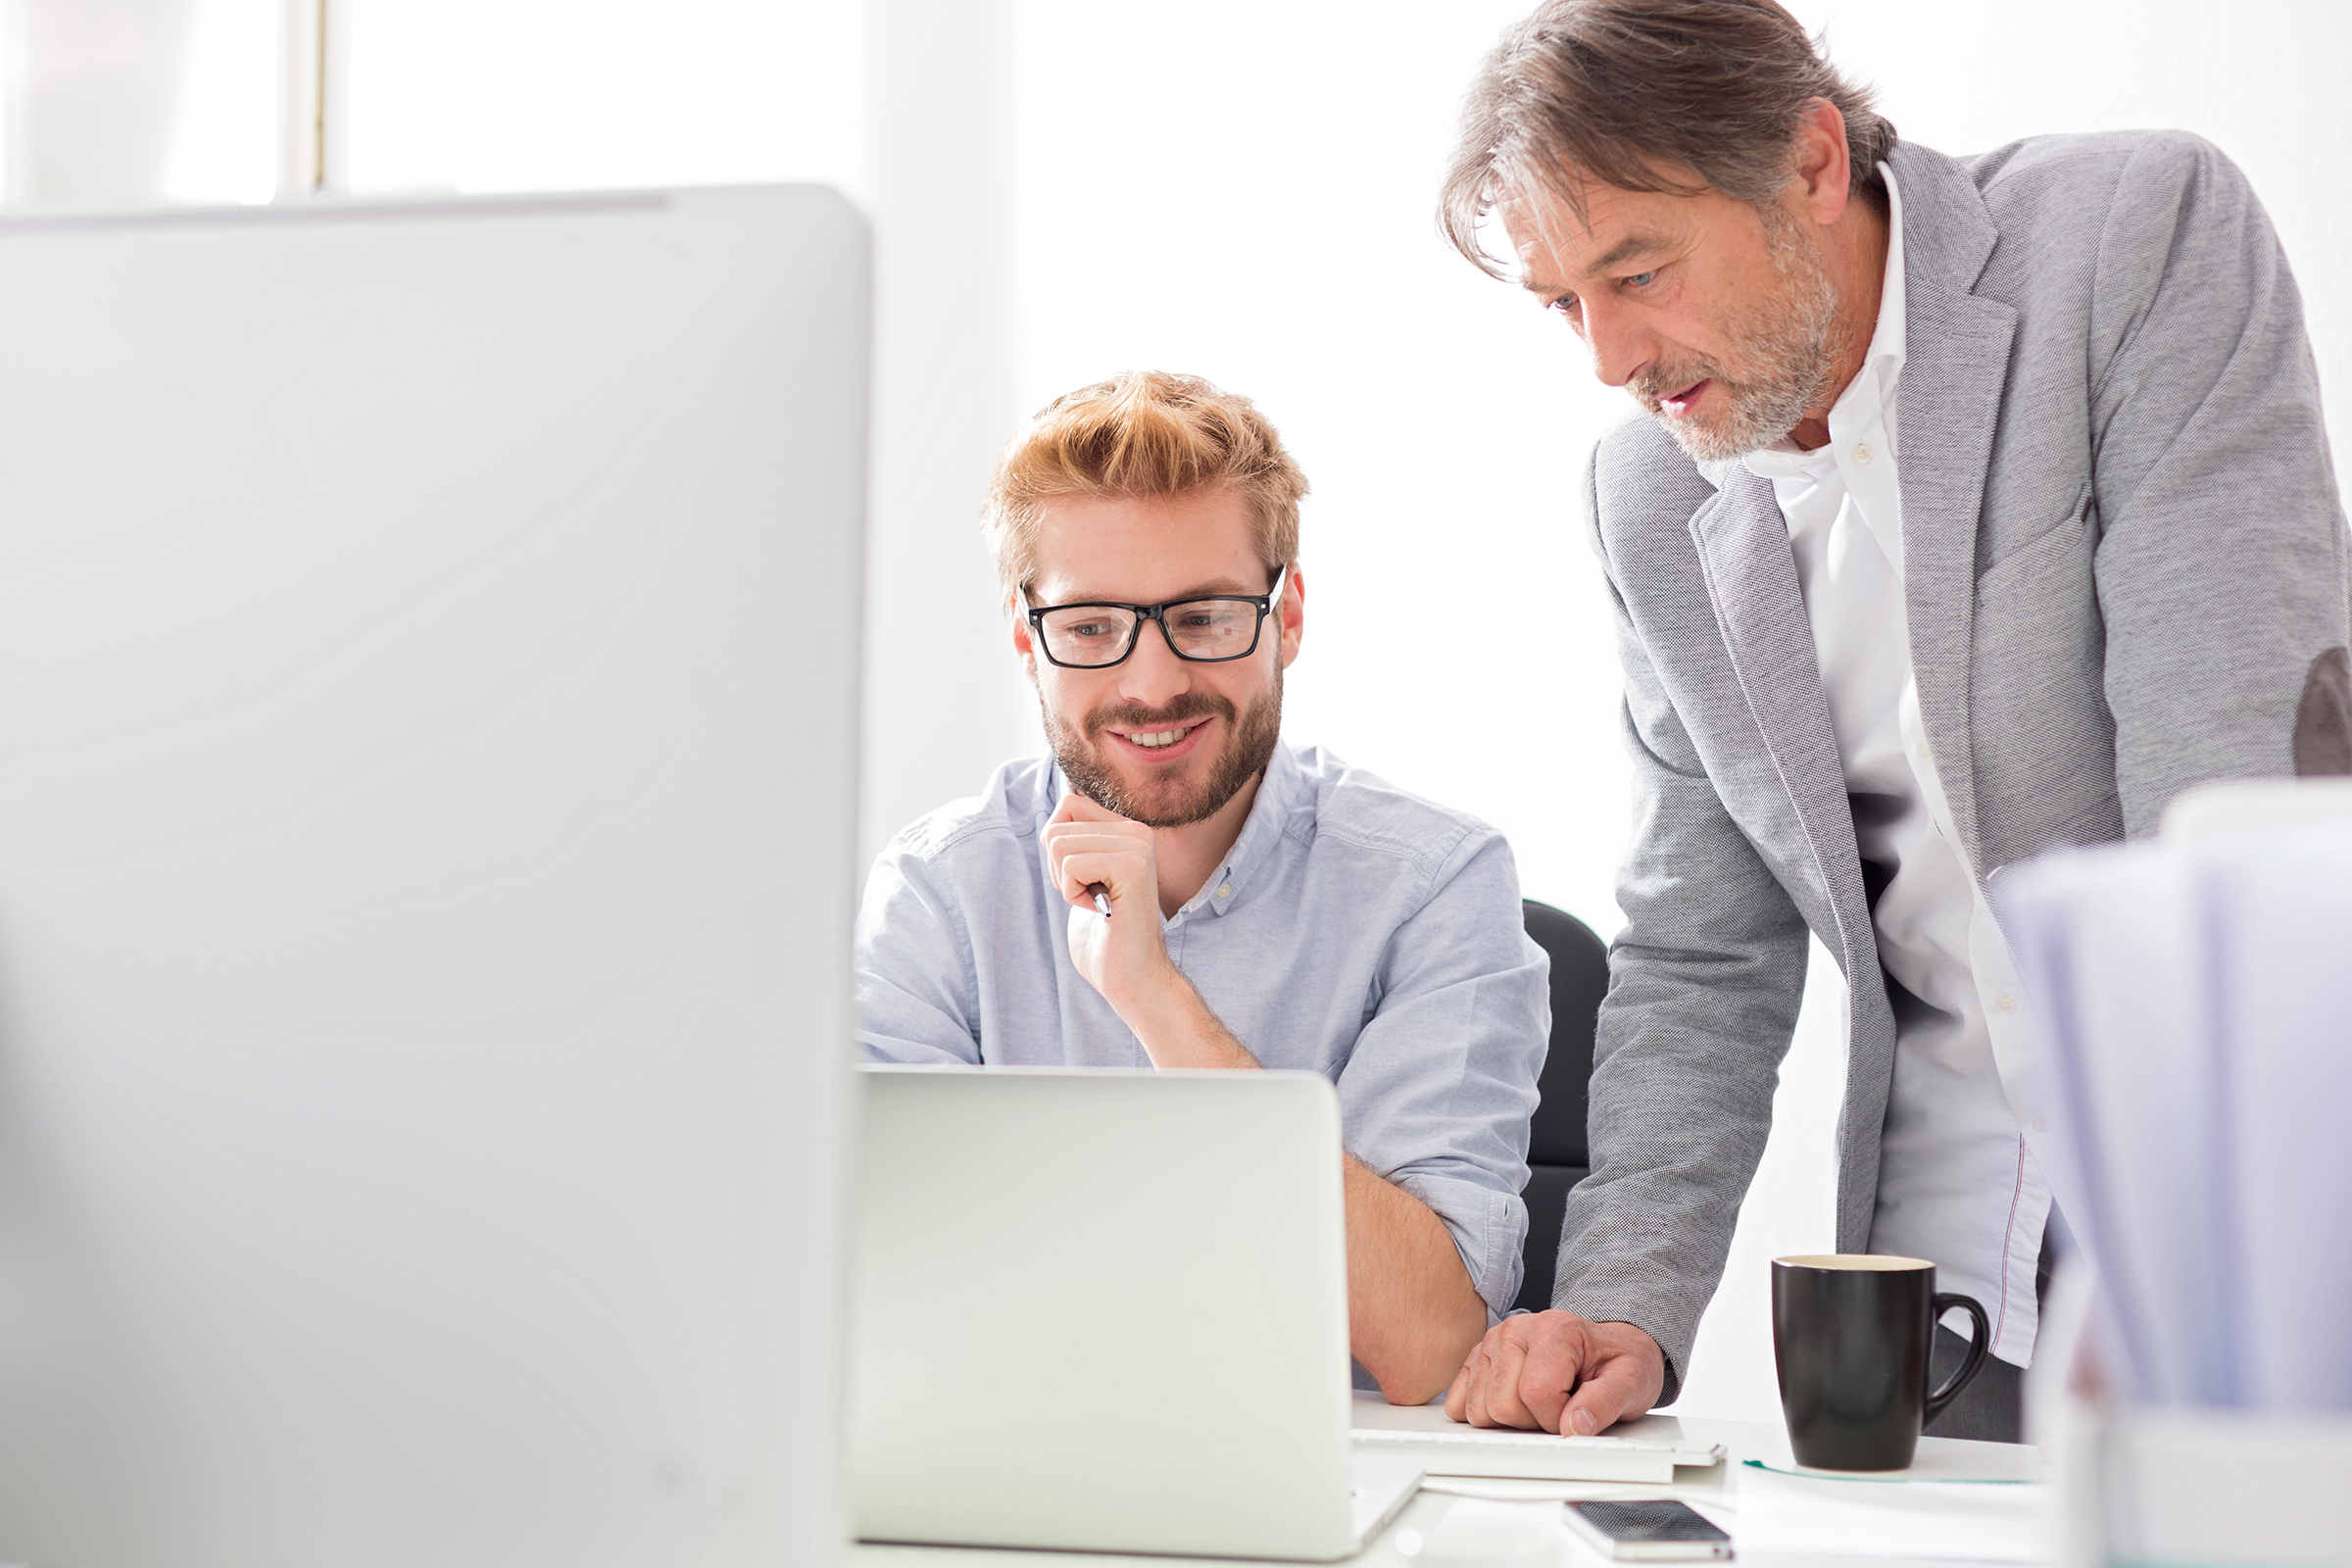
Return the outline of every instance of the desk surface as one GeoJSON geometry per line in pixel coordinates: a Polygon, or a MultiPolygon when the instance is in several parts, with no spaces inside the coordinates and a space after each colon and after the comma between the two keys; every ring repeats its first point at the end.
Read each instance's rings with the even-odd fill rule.
{"type": "MultiPolygon", "coordinates": [[[[1673,1486],[1439,1479],[1429,1484],[1349,1565],[1358,1568],[1617,1568],[1556,1523],[1556,1502],[1573,1497],[1680,1497],[1708,1513],[1734,1535],[1740,1562],[1755,1568],[1868,1568],[1935,1561],[2028,1563],[2046,1560],[2037,1547],[2048,1498],[2038,1452],[2019,1446],[1923,1438],[1914,1466],[1900,1481],[1818,1479],[1782,1474],[1793,1465],[1784,1431],[1777,1426],[1652,1414],[1613,1430],[1632,1437],[1682,1437],[1725,1446],[1725,1465],[1682,1472],[1673,1486]],[[1758,1540],[1769,1528],[1772,1550],[1740,1546],[1742,1480],[1758,1540]],[[1827,1521],[1791,1532],[1790,1519],[1827,1521]]],[[[1053,1568],[1083,1568],[1089,1564],[1171,1564],[1172,1558],[860,1544],[849,1557],[853,1568],[1005,1568],[1034,1563],[1053,1568]]],[[[1373,1396],[1357,1396],[1355,1425],[1405,1430],[1448,1428],[1441,1407],[1390,1407],[1373,1396]]]]}

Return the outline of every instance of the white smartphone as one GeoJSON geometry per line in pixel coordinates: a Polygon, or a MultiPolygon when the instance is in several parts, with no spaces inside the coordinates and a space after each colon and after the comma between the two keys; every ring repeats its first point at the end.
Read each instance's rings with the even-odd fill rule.
{"type": "Polygon", "coordinates": [[[1730,1559],[1734,1554],[1728,1535],[1683,1502],[1667,1499],[1632,1500],[1591,1500],[1566,1503],[1565,1508],[1568,1524],[1602,1553],[1617,1559],[1646,1561],[1686,1561],[1730,1559]]]}

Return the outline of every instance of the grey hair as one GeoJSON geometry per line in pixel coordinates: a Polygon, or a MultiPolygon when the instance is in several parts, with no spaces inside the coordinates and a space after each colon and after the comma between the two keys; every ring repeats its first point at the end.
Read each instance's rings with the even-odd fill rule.
{"type": "Polygon", "coordinates": [[[1772,0],[1549,0],[1508,31],[1481,67],[1468,91],[1440,201],[1440,228],[1453,247],[1493,276],[1505,274],[1478,241],[1479,221],[1507,194],[1537,185],[1556,196],[1582,220],[1588,179],[1626,190],[1693,195],[1709,189],[1759,207],[1772,201],[1785,183],[1798,122],[1816,100],[1829,101],[1843,117],[1854,186],[1883,206],[1886,192],[1877,167],[1897,139],[1893,125],[1874,111],[1870,89],[1843,78],[1792,16],[1772,0]]]}

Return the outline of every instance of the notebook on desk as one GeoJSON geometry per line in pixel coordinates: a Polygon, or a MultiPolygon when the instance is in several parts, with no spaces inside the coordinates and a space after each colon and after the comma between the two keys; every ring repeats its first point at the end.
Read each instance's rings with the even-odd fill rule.
{"type": "Polygon", "coordinates": [[[1624,1436],[1570,1436],[1512,1430],[1479,1429],[1456,1425],[1449,1430],[1355,1429],[1350,1438],[1359,1455],[1406,1459],[1432,1476],[1506,1479],[1568,1480],[1665,1484],[1675,1482],[1677,1469],[1709,1468],[1723,1461],[1720,1445],[1624,1436]]]}
{"type": "Polygon", "coordinates": [[[1351,1554],[1409,1498],[1422,1473],[1406,1456],[1352,1455],[1339,1115],[1332,1085],[1315,1074],[870,1069],[860,1075],[863,1136],[853,1201],[849,1454],[855,1530],[863,1540],[1325,1560],[1351,1554]]]}

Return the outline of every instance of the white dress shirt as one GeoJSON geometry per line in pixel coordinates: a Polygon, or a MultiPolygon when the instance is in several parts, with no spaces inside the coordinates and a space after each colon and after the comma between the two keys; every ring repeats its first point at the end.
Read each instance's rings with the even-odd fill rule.
{"type": "Polygon", "coordinates": [[[1959,841],[1922,723],[1907,633],[1895,393],[1907,347],[1901,212],[1892,173],[1882,163],[1891,208],[1882,305],[1864,366],[1829,413],[1830,443],[1817,451],[1771,450],[1744,459],[1750,470],[1772,482],[1793,548],[1873,904],[1877,945],[1897,1016],[1897,1040],[1870,1250],[1923,1257],[1937,1264],[1938,1289],[1975,1296],[1993,1322],[1993,1353],[2017,1365],[2029,1364],[2037,1315],[2034,1270],[2051,1197],[2025,1140],[1996,1059],[2018,1060],[2022,996],[2010,955],[1959,841]]]}

